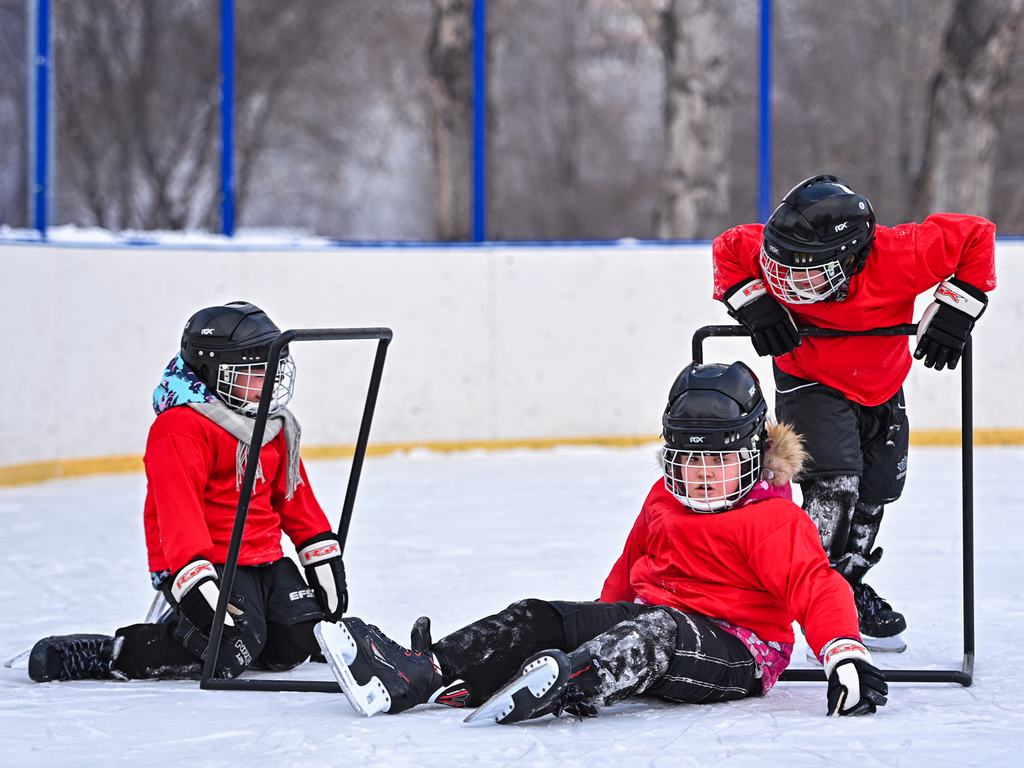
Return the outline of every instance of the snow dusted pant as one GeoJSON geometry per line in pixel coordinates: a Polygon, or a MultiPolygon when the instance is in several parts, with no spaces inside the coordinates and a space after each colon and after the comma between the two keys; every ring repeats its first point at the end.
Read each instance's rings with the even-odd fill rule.
{"type": "Polygon", "coordinates": [[[880,560],[882,549],[873,549],[884,511],[884,505],[862,501],[858,497],[858,478],[850,475],[810,478],[802,483],[805,510],[817,526],[823,547],[834,567],[852,584],[860,582],[868,570],[880,560]]]}
{"type": "Polygon", "coordinates": [[[473,690],[468,706],[478,706],[517,674],[522,663],[535,652],[555,648],[570,654],[574,661],[589,654],[599,663],[600,687],[583,693],[597,709],[632,695],[647,695],[674,702],[707,703],[737,699],[760,693],[762,688],[752,655],[740,640],[699,614],[685,614],[674,609],[623,602],[613,603],[524,600],[449,635],[433,645],[446,685],[460,678],[473,690]]]}

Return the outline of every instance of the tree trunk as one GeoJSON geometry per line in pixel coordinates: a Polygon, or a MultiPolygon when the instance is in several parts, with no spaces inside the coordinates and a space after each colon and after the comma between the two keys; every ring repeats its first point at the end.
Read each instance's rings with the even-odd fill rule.
{"type": "Polygon", "coordinates": [[[917,187],[917,217],[921,218],[933,211],[969,213],[984,216],[991,216],[993,180],[1000,119],[1009,71],[1009,61],[1024,12],[1024,0],[957,0],[944,37],[941,61],[932,81],[925,156],[917,187]]]}
{"type": "Polygon", "coordinates": [[[435,12],[428,52],[430,77],[429,90],[433,110],[432,137],[435,172],[437,223],[437,237],[441,240],[468,240],[470,233],[472,179],[473,93],[472,72],[473,0],[433,0],[435,12]]]}
{"type": "Polygon", "coordinates": [[[658,238],[708,238],[717,234],[729,224],[729,191],[728,156],[731,138],[729,85],[728,38],[730,4],[712,0],[673,0],[659,13],[659,37],[664,57],[666,77],[664,115],[666,145],[655,231],[658,238]]]}

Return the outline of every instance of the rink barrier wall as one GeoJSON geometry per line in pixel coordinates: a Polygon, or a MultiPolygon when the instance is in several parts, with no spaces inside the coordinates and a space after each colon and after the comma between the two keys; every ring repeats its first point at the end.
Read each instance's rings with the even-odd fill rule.
{"type": "MultiPolygon", "coordinates": [[[[650,444],[655,447],[661,444],[660,436],[604,436],[515,440],[435,442],[368,445],[367,455],[379,456],[416,450],[425,450],[443,453],[478,450],[490,451],[523,449],[542,450],[565,446],[594,446],[624,448],[650,444]]],[[[0,488],[96,474],[121,474],[140,473],[144,471],[142,455],[133,455],[58,461],[47,461],[0,467],[0,488]]],[[[974,431],[974,446],[1024,445],[1024,430],[1010,429],[984,429],[974,431]]],[[[961,432],[957,430],[919,430],[911,432],[910,443],[915,446],[961,446],[961,432]]],[[[354,453],[355,445],[341,446],[311,446],[302,448],[303,461],[308,461],[350,458],[354,453]]]]}
{"type": "MultiPolygon", "coordinates": [[[[163,369],[176,352],[184,320],[199,308],[242,298],[262,306],[283,329],[387,327],[394,330],[370,438],[370,454],[424,447],[439,451],[586,444],[637,444],[658,431],[667,389],[689,358],[690,338],[698,327],[730,322],[720,303],[711,300],[710,242],[667,242],[471,244],[273,244],[224,239],[211,243],[137,238],[115,242],[0,242],[0,269],[5,276],[0,303],[0,360],[15,361],[21,376],[0,375],[0,486],[98,472],[136,471],[154,415],[149,399],[163,369]]],[[[1007,396],[1006,383],[1024,380],[1024,357],[1017,329],[1024,328],[1024,240],[1000,239],[997,243],[998,286],[974,336],[974,418],[979,443],[1024,444],[1024,400],[1007,396]]],[[[373,356],[373,344],[314,342],[295,346],[299,379],[292,407],[303,426],[303,455],[342,455],[355,440],[373,356]]],[[[959,417],[959,375],[929,370],[916,361],[905,384],[913,439],[918,444],[955,444],[959,417]]],[[[754,356],[746,339],[708,340],[707,360],[745,360],[762,380],[769,405],[773,405],[770,361],[754,356]]],[[[915,319],[931,300],[930,291],[919,299],[915,319]]]]}

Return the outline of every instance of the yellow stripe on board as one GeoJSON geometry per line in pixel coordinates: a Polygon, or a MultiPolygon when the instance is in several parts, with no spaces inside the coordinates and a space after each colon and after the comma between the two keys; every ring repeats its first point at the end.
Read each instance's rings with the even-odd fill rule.
{"type": "Polygon", "coordinates": [[[104,473],[134,473],[144,471],[142,455],[134,456],[117,456],[37,462],[0,467],[0,487],[34,483],[56,479],[104,473]]]}
{"type": "MultiPolygon", "coordinates": [[[[384,455],[396,452],[423,449],[441,452],[450,452],[476,450],[547,449],[559,446],[588,446],[630,447],[659,442],[658,436],[634,436],[553,438],[372,444],[367,447],[367,455],[384,455]]],[[[144,471],[142,455],[44,461],[0,467],[0,487],[37,483],[49,480],[97,474],[134,473],[144,471]]],[[[975,446],[1024,445],[1024,429],[976,429],[975,434],[975,446]]],[[[958,446],[961,442],[959,430],[912,430],[910,443],[917,446],[958,446]]],[[[307,460],[344,458],[354,455],[354,446],[309,446],[302,449],[303,458],[307,460]]]]}

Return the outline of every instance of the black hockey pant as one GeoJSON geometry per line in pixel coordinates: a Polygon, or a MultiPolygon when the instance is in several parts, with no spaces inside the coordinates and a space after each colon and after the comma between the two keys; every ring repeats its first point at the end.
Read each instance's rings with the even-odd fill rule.
{"type": "MultiPolygon", "coordinates": [[[[263,566],[241,566],[237,567],[230,602],[242,612],[232,616],[235,626],[224,628],[215,673],[218,678],[235,678],[247,668],[278,671],[294,668],[318,649],[312,629],[322,616],[319,606],[292,560],[283,558],[277,562],[263,566]]],[[[116,636],[124,639],[111,666],[131,679],[200,679],[209,643],[209,632],[202,631],[175,611],[165,622],[158,624],[137,624],[117,629],[116,636]]]]}
{"type": "Polygon", "coordinates": [[[835,568],[851,583],[857,583],[881,557],[882,549],[873,549],[886,504],[899,498],[905,485],[909,444],[909,426],[902,387],[888,402],[870,408],[851,401],[834,388],[787,374],[775,365],[776,415],[779,421],[791,424],[800,435],[811,458],[811,465],[800,482],[804,508],[817,526],[823,547],[835,568]]]}
{"type": "Polygon", "coordinates": [[[739,699],[762,692],[753,657],[743,643],[701,614],[687,614],[671,608],[620,602],[616,603],[547,601],[528,599],[514,603],[501,612],[478,620],[433,644],[446,684],[461,679],[473,690],[468,706],[478,706],[516,675],[523,662],[536,652],[555,648],[570,654],[585,649],[615,678],[605,680],[599,704],[609,704],[631,695],[643,695],[680,703],[708,703],[739,699]]]}

